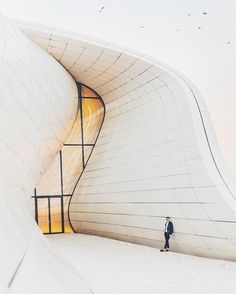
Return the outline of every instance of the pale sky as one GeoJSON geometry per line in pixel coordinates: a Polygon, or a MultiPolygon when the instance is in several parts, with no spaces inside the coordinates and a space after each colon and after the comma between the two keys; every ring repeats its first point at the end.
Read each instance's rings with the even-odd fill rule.
{"type": "Polygon", "coordinates": [[[0,0],[0,10],[5,16],[22,20],[56,27],[92,36],[113,43],[130,48],[156,58],[176,69],[192,81],[201,93],[208,107],[222,153],[227,165],[236,178],[236,38],[236,0],[82,0],[0,0]]]}

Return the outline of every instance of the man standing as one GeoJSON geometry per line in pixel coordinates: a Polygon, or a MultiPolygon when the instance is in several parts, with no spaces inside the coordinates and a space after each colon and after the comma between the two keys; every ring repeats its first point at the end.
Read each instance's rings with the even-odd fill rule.
{"type": "Polygon", "coordinates": [[[166,217],[165,229],[164,233],[165,239],[165,244],[164,249],[159,250],[162,252],[169,251],[169,243],[170,235],[172,235],[174,231],[173,223],[170,221],[170,217],[166,217]]]}

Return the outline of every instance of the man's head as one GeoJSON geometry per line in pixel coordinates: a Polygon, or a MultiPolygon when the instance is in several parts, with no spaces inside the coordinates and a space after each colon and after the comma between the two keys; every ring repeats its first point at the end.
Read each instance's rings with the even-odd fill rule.
{"type": "Polygon", "coordinates": [[[169,222],[170,221],[170,217],[168,215],[166,218],[166,222],[169,222]]]}

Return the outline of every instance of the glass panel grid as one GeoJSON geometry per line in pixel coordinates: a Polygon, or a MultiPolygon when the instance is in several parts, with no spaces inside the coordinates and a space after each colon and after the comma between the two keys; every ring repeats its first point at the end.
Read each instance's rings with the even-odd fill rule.
{"type": "Polygon", "coordinates": [[[35,190],[35,194],[33,197],[33,206],[35,213],[35,217],[42,232],[47,234],[58,233],[73,233],[68,216],[69,202],[82,173],[89,159],[94,147],[104,119],[105,111],[103,102],[100,96],[87,86],[78,83],[79,101],[79,107],[76,120],[73,126],[72,130],[60,152],[57,155],[54,161],[42,178],[35,190]]]}

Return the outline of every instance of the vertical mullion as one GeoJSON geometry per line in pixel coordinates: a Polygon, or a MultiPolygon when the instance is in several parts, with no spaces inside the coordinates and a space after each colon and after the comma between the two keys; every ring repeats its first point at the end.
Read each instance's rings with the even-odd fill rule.
{"type": "Polygon", "coordinates": [[[34,190],[34,198],[35,204],[34,202],[35,206],[35,218],[37,225],[38,223],[38,201],[36,191],[36,187],[34,190]]]}
{"type": "Polygon", "coordinates": [[[50,201],[50,197],[48,197],[48,217],[49,229],[49,233],[51,233],[51,212],[50,201]]]}
{"type": "Polygon", "coordinates": [[[82,99],[81,88],[81,84],[79,84],[79,97],[80,113],[81,129],[81,135],[82,151],[82,159],[83,171],[85,166],[84,151],[84,139],[83,124],[83,106],[82,99]]]}
{"type": "Polygon", "coordinates": [[[62,190],[64,190],[63,183],[63,165],[62,156],[62,152],[60,149],[60,168],[61,184],[61,216],[62,228],[62,232],[63,234],[65,230],[64,219],[64,206],[63,195],[64,191],[62,190]]]}

